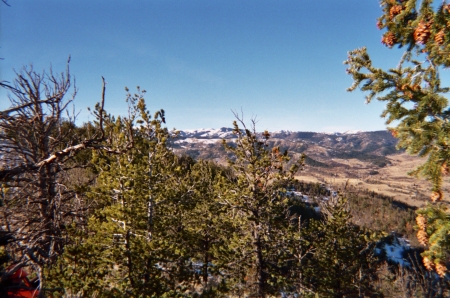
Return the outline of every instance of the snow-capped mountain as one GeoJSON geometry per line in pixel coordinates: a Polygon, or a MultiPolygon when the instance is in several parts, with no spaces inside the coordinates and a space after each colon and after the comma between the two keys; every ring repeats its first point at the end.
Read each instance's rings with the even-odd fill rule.
{"type": "MultiPolygon", "coordinates": [[[[320,139],[326,136],[337,137],[357,135],[372,134],[370,135],[382,133],[384,137],[389,137],[389,133],[386,131],[364,132],[362,131],[347,131],[342,133],[338,132],[332,133],[302,132],[298,132],[286,130],[277,131],[271,132],[271,137],[274,138],[308,138],[316,138],[320,139]]],[[[211,128],[204,128],[192,130],[179,130],[179,139],[186,139],[190,138],[203,139],[229,139],[236,138],[236,135],[232,133],[233,128],[222,127],[217,129],[211,128]]]]}
{"type": "Polygon", "coordinates": [[[182,139],[194,138],[199,139],[226,139],[233,138],[235,137],[232,132],[232,128],[221,127],[223,128],[216,129],[212,128],[206,129],[205,128],[193,130],[187,130],[179,131],[179,137],[182,139]]]}
{"type": "MultiPolygon", "coordinates": [[[[380,165],[388,161],[383,161],[384,156],[398,152],[396,149],[397,140],[391,135],[389,131],[376,131],[370,132],[352,131],[337,133],[298,132],[285,130],[272,132],[269,141],[269,146],[278,146],[283,150],[288,150],[291,154],[304,153],[309,157],[317,161],[325,160],[331,164],[333,158],[360,158],[366,160],[372,160],[380,165]]],[[[233,132],[232,128],[223,127],[218,129],[211,128],[179,131],[177,136],[173,142],[173,147],[179,154],[187,154],[195,158],[210,159],[220,159],[224,157],[225,153],[223,149],[222,140],[224,139],[228,142],[232,142],[237,137],[233,132]]]]}

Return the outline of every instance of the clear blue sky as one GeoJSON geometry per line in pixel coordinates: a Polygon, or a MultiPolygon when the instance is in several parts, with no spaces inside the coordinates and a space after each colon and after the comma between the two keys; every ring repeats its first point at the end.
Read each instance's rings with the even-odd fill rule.
{"type": "MultiPolygon", "coordinates": [[[[168,128],[187,129],[231,126],[233,119],[232,110],[243,110],[247,121],[254,115],[259,120],[256,129],[310,131],[383,130],[385,121],[379,117],[384,105],[376,102],[369,105],[364,104],[364,95],[359,92],[349,93],[345,91],[352,83],[343,64],[349,50],[367,45],[375,64],[384,67],[394,67],[399,60],[401,51],[386,49],[380,42],[382,32],[376,28],[376,19],[381,13],[378,0],[294,0],[267,1],[263,0],[157,0],[76,0],[9,0],[11,7],[1,4],[1,33],[0,52],[1,80],[11,81],[14,77],[13,70],[32,63],[37,71],[52,66],[55,71],[63,71],[67,57],[71,55],[71,71],[74,76],[79,90],[75,103],[80,122],[93,119],[86,110],[100,100],[102,75],[107,81],[107,98],[106,109],[113,114],[121,114],[126,110],[124,86],[128,86],[133,92],[138,85],[147,91],[146,101],[150,110],[165,109],[168,128]]],[[[1,90],[0,109],[7,106],[6,90],[1,90]]]]}

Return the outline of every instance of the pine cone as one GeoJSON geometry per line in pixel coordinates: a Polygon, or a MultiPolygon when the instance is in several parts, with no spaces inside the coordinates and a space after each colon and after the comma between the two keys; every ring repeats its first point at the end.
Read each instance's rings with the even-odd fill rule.
{"type": "Polygon", "coordinates": [[[391,47],[395,44],[396,40],[395,34],[391,32],[388,32],[383,35],[382,40],[381,42],[385,45],[389,47],[391,47]]]}
{"type": "Polygon", "coordinates": [[[418,26],[415,30],[413,35],[414,37],[415,42],[419,44],[425,44],[428,40],[430,36],[431,32],[430,27],[431,29],[432,21],[426,23],[426,22],[421,21],[418,26]]]}
{"type": "Polygon", "coordinates": [[[439,45],[442,45],[444,43],[445,33],[443,28],[442,30],[441,30],[436,34],[434,38],[435,42],[439,45]]]}
{"type": "Polygon", "coordinates": [[[425,217],[423,215],[419,214],[416,218],[417,226],[418,224],[419,229],[424,231],[426,228],[427,221],[425,217]]]}
{"type": "Polygon", "coordinates": [[[442,164],[440,169],[442,174],[444,175],[448,175],[450,171],[450,170],[446,162],[445,162],[442,164]]]}
{"type": "Polygon", "coordinates": [[[398,135],[398,131],[394,129],[389,130],[391,131],[391,135],[396,138],[398,135]]]}
{"type": "Polygon", "coordinates": [[[382,28],[382,22],[378,20],[376,24],[377,27],[380,31],[382,28]]]}
{"type": "Polygon", "coordinates": [[[430,197],[430,200],[431,198],[432,202],[434,202],[442,200],[443,195],[441,191],[433,191],[430,197]]]}
{"type": "Polygon", "coordinates": [[[395,5],[391,7],[389,12],[390,16],[390,19],[393,19],[396,15],[400,14],[403,9],[402,5],[395,5]]]}
{"type": "Polygon", "coordinates": [[[428,271],[432,271],[434,266],[434,264],[429,258],[425,256],[423,259],[423,263],[425,267],[428,271]]]}
{"type": "Polygon", "coordinates": [[[444,264],[440,263],[438,263],[435,265],[436,271],[439,275],[441,278],[445,276],[447,269],[447,268],[444,264]]]}
{"type": "Polygon", "coordinates": [[[446,4],[448,5],[443,6],[443,10],[449,12],[450,14],[450,4],[446,4]]]}
{"type": "Polygon", "coordinates": [[[428,241],[428,237],[427,233],[423,230],[419,230],[417,233],[417,236],[419,243],[425,246],[427,245],[428,241]]]}
{"type": "Polygon", "coordinates": [[[408,86],[407,84],[400,84],[402,85],[397,85],[397,90],[402,91],[406,90],[408,86]]]}

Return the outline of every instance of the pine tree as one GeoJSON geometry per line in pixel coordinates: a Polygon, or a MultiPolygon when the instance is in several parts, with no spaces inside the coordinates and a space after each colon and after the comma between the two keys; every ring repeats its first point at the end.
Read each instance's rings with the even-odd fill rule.
{"type": "Polygon", "coordinates": [[[147,293],[158,296],[167,295],[185,278],[185,253],[188,248],[181,247],[171,230],[177,229],[179,225],[176,207],[176,201],[179,189],[185,184],[177,185],[180,169],[176,162],[176,157],[167,146],[170,136],[168,130],[161,125],[165,122],[163,110],[157,111],[152,119],[147,110],[143,96],[146,92],[138,90],[136,94],[127,96],[130,108],[128,117],[105,117],[105,132],[115,147],[124,147],[132,138],[133,146],[121,154],[112,154],[102,151],[94,152],[92,162],[98,175],[96,185],[86,193],[96,210],[90,217],[84,233],[75,234],[74,238],[80,240],[67,247],[60,264],[60,268],[48,268],[53,272],[54,280],[68,291],[90,296],[96,293],[103,296],[126,297],[136,297],[143,293],[147,293]],[[59,278],[62,274],[66,279],[59,278]],[[160,235],[167,234],[167,238],[160,235]]]}
{"type": "MultiPolygon", "coordinates": [[[[366,49],[362,48],[349,52],[348,58],[344,63],[348,65],[347,71],[353,78],[354,82],[348,91],[354,91],[359,85],[362,91],[368,91],[367,103],[376,98],[387,103],[382,116],[387,118],[386,124],[399,123],[394,127],[389,128],[394,136],[399,139],[398,148],[405,148],[408,153],[428,158],[425,162],[410,174],[425,176],[432,184],[430,198],[432,202],[439,202],[443,199],[442,179],[449,174],[448,167],[450,160],[450,127],[449,120],[450,112],[448,100],[445,94],[449,91],[449,87],[441,87],[440,69],[450,66],[450,5],[445,2],[439,3],[430,0],[418,2],[414,0],[397,1],[389,0],[381,0],[383,14],[378,20],[377,26],[381,29],[386,29],[381,42],[390,48],[395,45],[407,47],[398,66],[387,71],[374,67],[366,49]]],[[[418,213],[428,218],[428,229],[419,228],[418,237],[424,243],[427,238],[434,239],[428,250],[423,255],[427,258],[423,261],[431,269],[430,262],[440,269],[440,275],[445,274],[443,269],[450,246],[450,239],[446,236],[450,230],[450,222],[444,207],[439,203],[429,205],[418,213]],[[442,220],[436,221],[437,216],[442,220]]]]}
{"type": "Polygon", "coordinates": [[[229,246],[229,240],[235,230],[232,219],[228,216],[226,206],[220,203],[219,195],[229,186],[227,183],[228,178],[231,174],[229,170],[210,162],[200,160],[197,162],[193,163],[188,173],[189,180],[188,184],[192,190],[191,200],[195,203],[183,216],[183,224],[186,232],[185,245],[189,246],[193,262],[196,266],[201,286],[201,291],[202,295],[210,295],[207,297],[217,297],[223,292],[228,292],[226,277],[223,272],[227,270],[227,261],[232,252],[229,246]]]}
{"type": "Polygon", "coordinates": [[[303,292],[307,296],[312,293],[321,297],[368,297],[376,294],[373,283],[376,277],[376,272],[378,265],[378,261],[374,254],[375,243],[379,236],[351,223],[351,218],[346,199],[341,196],[330,198],[330,201],[320,204],[324,218],[319,220],[311,220],[301,232],[302,244],[305,257],[298,270],[302,273],[302,280],[298,287],[299,292],[303,292]]]}
{"type": "Polygon", "coordinates": [[[198,162],[184,156],[176,156],[169,146],[172,135],[164,126],[164,111],[157,111],[152,119],[146,108],[142,91],[134,95],[129,94],[127,99],[130,104],[130,116],[116,119],[105,117],[105,133],[109,135],[114,146],[120,147],[128,142],[127,132],[133,133],[133,147],[122,154],[111,155],[103,151],[94,152],[93,159],[98,175],[95,186],[87,192],[88,200],[96,206],[86,226],[71,226],[72,243],[67,246],[57,266],[47,268],[54,288],[64,288],[60,294],[108,297],[176,297],[182,295],[218,296],[224,288],[220,275],[223,265],[220,256],[228,251],[226,244],[230,219],[224,217],[224,207],[217,202],[216,195],[221,187],[219,181],[225,177],[225,170],[210,163],[198,162]]]}
{"type": "Polygon", "coordinates": [[[270,135],[267,131],[262,134],[256,133],[253,120],[253,127],[249,130],[238,116],[237,118],[243,128],[242,130],[235,120],[233,132],[237,137],[236,142],[232,144],[227,144],[224,139],[224,148],[234,156],[228,161],[233,172],[234,179],[227,189],[219,198],[220,202],[228,207],[228,215],[232,217],[236,232],[234,232],[229,244],[235,253],[231,257],[229,265],[230,269],[230,278],[235,280],[234,291],[238,293],[246,292],[257,297],[265,297],[270,294],[274,294],[284,285],[282,270],[288,263],[284,247],[286,246],[285,233],[290,224],[289,200],[285,194],[286,190],[284,186],[292,182],[293,176],[302,164],[302,159],[290,169],[284,168],[289,158],[286,152],[282,153],[277,146],[271,150],[267,149],[270,135]]]}

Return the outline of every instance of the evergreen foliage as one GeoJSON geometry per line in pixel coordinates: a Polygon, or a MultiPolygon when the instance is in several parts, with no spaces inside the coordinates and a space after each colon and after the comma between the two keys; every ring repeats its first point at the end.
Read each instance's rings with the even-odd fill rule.
{"type": "Polygon", "coordinates": [[[307,297],[311,292],[320,297],[367,297],[377,294],[373,281],[376,279],[376,272],[378,265],[374,252],[375,243],[379,239],[378,235],[351,223],[351,217],[346,198],[339,196],[334,198],[329,202],[321,205],[322,211],[325,216],[324,220],[311,220],[307,226],[301,231],[303,251],[313,251],[302,260],[302,278],[299,285],[307,297]]]}
{"type": "MultiPolygon", "coordinates": [[[[386,29],[381,42],[390,47],[395,45],[406,46],[406,50],[397,67],[386,71],[373,66],[365,47],[349,52],[348,58],[344,63],[348,65],[347,71],[353,78],[354,82],[348,91],[352,91],[360,86],[361,90],[369,92],[366,98],[368,103],[374,98],[386,102],[386,108],[382,114],[387,124],[399,123],[390,129],[393,135],[399,139],[398,147],[406,149],[408,153],[428,158],[425,162],[410,174],[422,175],[432,182],[431,201],[436,202],[443,200],[442,179],[449,174],[450,150],[449,144],[450,128],[449,120],[450,112],[448,100],[445,95],[450,89],[441,85],[440,72],[442,68],[450,66],[450,3],[427,0],[422,1],[410,0],[401,1],[381,0],[383,14],[378,20],[377,27],[386,29]]],[[[433,239],[433,243],[424,254],[428,268],[436,268],[442,277],[445,273],[444,264],[447,258],[442,251],[448,252],[450,248],[450,241],[443,227],[450,225],[445,215],[448,211],[440,203],[429,205],[418,213],[429,216],[429,224],[437,226],[418,230],[419,241],[423,237],[433,239]],[[442,220],[437,221],[436,216],[442,220]]]]}
{"type": "Polygon", "coordinates": [[[240,128],[236,120],[233,124],[233,133],[238,136],[234,147],[223,141],[225,148],[232,153],[233,158],[228,161],[235,176],[235,182],[230,184],[219,200],[226,205],[230,216],[233,220],[236,230],[229,244],[235,252],[232,269],[234,279],[236,280],[235,291],[242,294],[246,291],[257,297],[264,297],[269,294],[275,294],[285,283],[282,271],[288,265],[288,261],[291,256],[287,247],[286,231],[290,223],[289,200],[286,196],[284,186],[291,183],[294,175],[303,164],[303,159],[289,169],[285,169],[285,165],[289,160],[287,152],[281,153],[277,147],[268,150],[266,145],[271,135],[266,131],[261,136],[257,134],[254,125],[251,129],[247,128],[241,118],[236,115],[238,120],[244,129],[240,128]],[[241,288],[246,290],[240,293],[241,288]]]}
{"type": "Polygon", "coordinates": [[[191,260],[196,268],[196,276],[200,279],[196,282],[201,283],[202,293],[205,295],[218,296],[220,292],[228,291],[229,287],[225,281],[227,277],[228,263],[230,256],[234,254],[229,245],[229,240],[236,229],[233,223],[233,219],[228,216],[226,206],[220,203],[218,198],[223,189],[228,186],[227,180],[232,179],[232,173],[223,168],[218,166],[213,163],[200,160],[192,165],[189,175],[189,185],[193,191],[191,198],[195,204],[183,218],[183,222],[189,241],[185,243],[190,249],[191,260]]]}
{"type": "Polygon", "coordinates": [[[282,292],[306,296],[334,297],[376,295],[373,284],[375,270],[378,265],[372,254],[376,235],[352,224],[346,200],[339,196],[320,206],[322,212],[318,213],[299,198],[288,194],[287,189],[294,187],[315,197],[331,196],[330,190],[319,184],[307,185],[294,181],[294,174],[303,166],[305,158],[291,162],[288,152],[270,144],[270,133],[256,133],[255,120],[249,130],[238,115],[234,125],[235,142],[223,143],[229,157],[229,167],[174,154],[170,144],[176,133],[165,129],[165,113],[160,109],[151,117],[144,100],[145,91],[138,88],[136,94],[127,93],[128,115],[115,118],[103,109],[105,89],[102,100],[93,110],[96,120],[81,127],[60,117],[59,101],[55,106],[57,119],[43,117],[36,127],[31,124],[25,128],[35,130],[27,139],[25,133],[31,133],[17,124],[31,120],[18,117],[29,107],[42,108],[42,99],[29,104],[24,97],[22,105],[0,113],[1,137],[12,145],[4,147],[26,155],[34,152],[26,146],[38,135],[37,146],[53,145],[24,165],[16,166],[14,157],[4,161],[5,168],[0,170],[2,189],[2,221],[9,230],[0,236],[0,245],[6,245],[6,252],[0,251],[0,282],[6,280],[15,270],[4,270],[13,261],[18,268],[32,264],[28,269],[39,276],[41,296],[64,297],[228,297],[232,295],[256,297],[278,296],[282,292]],[[26,199],[35,200],[42,208],[33,208],[25,204],[26,199]],[[46,235],[48,225],[55,229],[40,240],[34,235],[46,235]],[[38,213],[47,214],[48,207],[53,213],[39,221],[38,213]],[[43,197],[42,192],[49,189],[53,191],[43,197]],[[14,219],[25,219],[25,225],[14,219]],[[30,181],[33,187],[28,190],[26,186],[30,181]]]}
{"type": "Polygon", "coordinates": [[[152,119],[146,109],[142,91],[128,97],[131,112],[128,118],[107,118],[105,133],[110,134],[118,147],[127,142],[126,132],[133,132],[133,147],[122,154],[113,155],[100,151],[93,154],[93,163],[98,174],[96,184],[87,193],[90,202],[96,206],[85,227],[73,227],[72,243],[67,246],[59,264],[48,268],[54,288],[64,289],[61,295],[74,294],[84,296],[115,297],[172,297],[198,295],[218,296],[226,287],[220,277],[223,264],[221,256],[227,252],[226,242],[231,225],[229,218],[223,216],[223,206],[218,204],[215,199],[216,189],[227,174],[222,168],[207,162],[197,162],[186,156],[177,157],[167,144],[173,136],[163,127],[164,111],[157,111],[152,119]]]}
{"type": "MultiPolygon", "coordinates": [[[[143,292],[159,296],[175,290],[175,281],[180,282],[187,278],[184,265],[187,247],[180,241],[180,223],[183,213],[176,210],[190,203],[179,194],[184,184],[180,176],[181,168],[176,162],[176,158],[166,145],[171,135],[161,125],[164,118],[164,111],[157,111],[153,120],[146,109],[142,91],[134,95],[129,94],[127,100],[130,104],[130,112],[128,117],[120,117],[116,120],[108,117],[105,123],[105,133],[113,136],[111,140],[118,148],[128,143],[130,138],[128,134],[132,133],[133,147],[122,154],[112,155],[101,151],[94,153],[92,162],[98,175],[96,185],[87,194],[93,204],[96,204],[96,211],[89,217],[84,238],[80,238],[80,242],[66,248],[65,260],[61,266],[65,268],[78,268],[77,264],[81,252],[85,252],[86,261],[95,259],[95,263],[90,263],[89,274],[84,270],[76,272],[82,276],[78,276],[73,272],[67,272],[67,281],[69,285],[90,275],[92,280],[88,283],[83,283],[70,289],[72,293],[81,293],[86,296],[97,294],[105,297],[136,296],[143,292]],[[161,237],[161,233],[171,235],[169,242],[163,242],[170,237],[161,237]],[[171,213],[172,217],[164,216],[171,213]]],[[[55,279],[61,281],[56,273],[55,279]]]]}

